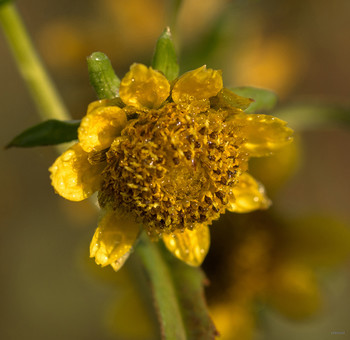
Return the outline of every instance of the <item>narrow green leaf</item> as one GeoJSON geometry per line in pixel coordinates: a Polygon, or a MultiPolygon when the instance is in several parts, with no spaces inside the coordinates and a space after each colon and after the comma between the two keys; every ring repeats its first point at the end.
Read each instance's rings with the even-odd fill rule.
{"type": "Polygon", "coordinates": [[[251,98],[255,101],[245,110],[248,113],[254,113],[258,111],[267,111],[273,109],[277,102],[277,95],[272,91],[264,89],[252,87],[237,87],[230,90],[238,95],[244,97],[251,98]]]}
{"type": "Polygon", "coordinates": [[[100,52],[94,52],[87,58],[88,70],[89,74],[90,82],[94,89],[99,99],[112,99],[118,95],[120,83],[120,80],[115,73],[108,57],[104,53],[100,52]]]}
{"type": "Polygon", "coordinates": [[[66,121],[52,120],[48,120],[26,130],[14,138],[5,148],[16,147],[30,147],[50,145],[55,145],[71,141],[77,139],[77,130],[80,124],[79,120],[66,121]]]}
{"type": "Polygon", "coordinates": [[[174,80],[178,76],[179,72],[179,67],[176,54],[174,44],[171,35],[170,29],[168,26],[159,38],[157,42],[155,51],[153,56],[152,63],[152,67],[157,70],[162,72],[169,81],[174,80]]]}
{"type": "Polygon", "coordinates": [[[288,125],[294,129],[299,131],[309,129],[325,128],[334,127],[350,127],[350,107],[342,107],[338,105],[323,104],[319,103],[311,104],[309,103],[305,104],[299,103],[301,104],[295,104],[284,107],[274,112],[274,115],[288,122],[288,125]]]}
{"type": "Polygon", "coordinates": [[[192,267],[179,260],[170,254],[164,246],[161,249],[171,271],[172,277],[179,302],[182,316],[186,330],[187,335],[187,339],[213,340],[219,335],[209,314],[209,311],[206,303],[204,291],[204,286],[207,280],[203,271],[198,267],[192,267]]]}

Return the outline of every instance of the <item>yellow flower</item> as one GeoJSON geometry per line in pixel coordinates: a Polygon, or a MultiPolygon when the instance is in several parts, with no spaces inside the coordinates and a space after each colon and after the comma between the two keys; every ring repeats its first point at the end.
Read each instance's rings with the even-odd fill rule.
{"type": "Polygon", "coordinates": [[[245,114],[243,110],[248,107],[252,100],[238,96],[223,87],[221,72],[204,66],[186,73],[171,83],[159,72],[140,64],[133,64],[121,82],[119,96],[113,100],[103,100],[91,103],[78,131],[79,142],[60,156],[50,168],[52,183],[57,193],[69,200],[78,201],[85,199],[96,191],[103,214],[91,244],[90,253],[101,266],[112,265],[115,270],[119,269],[127,258],[139,234],[141,223],[153,240],[161,237],[169,250],[177,257],[190,265],[197,266],[201,264],[209,248],[210,239],[208,226],[226,210],[237,212],[246,212],[269,207],[269,201],[261,184],[246,172],[249,158],[268,155],[291,141],[292,130],[286,127],[286,123],[272,116],[245,114]]]}
{"type": "Polygon", "coordinates": [[[212,283],[208,296],[214,321],[223,339],[230,339],[249,340],[254,338],[259,316],[258,310],[262,310],[262,306],[271,307],[287,318],[297,321],[305,319],[316,314],[323,306],[323,301],[320,272],[324,274],[344,264],[350,255],[350,232],[348,226],[332,218],[325,216],[312,216],[287,222],[273,217],[269,214],[260,212],[246,216],[225,216],[225,221],[219,221],[218,229],[214,236],[211,263],[206,264],[205,270],[212,283]],[[220,272],[221,281],[217,282],[213,279],[220,272]]]}

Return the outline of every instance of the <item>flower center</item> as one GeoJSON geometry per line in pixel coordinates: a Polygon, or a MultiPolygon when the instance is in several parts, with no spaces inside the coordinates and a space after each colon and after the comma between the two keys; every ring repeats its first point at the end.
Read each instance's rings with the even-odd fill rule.
{"type": "Polygon", "coordinates": [[[170,102],[160,109],[143,112],[138,119],[133,119],[113,143],[107,154],[107,166],[103,173],[103,181],[99,196],[100,205],[133,212],[152,234],[170,233],[176,230],[187,228],[191,229],[198,223],[210,223],[224,212],[228,200],[232,198],[232,187],[240,173],[246,169],[246,162],[238,150],[243,140],[239,135],[239,128],[226,120],[228,113],[224,110],[216,110],[208,108],[203,112],[196,112],[193,108],[181,107],[170,102]]]}

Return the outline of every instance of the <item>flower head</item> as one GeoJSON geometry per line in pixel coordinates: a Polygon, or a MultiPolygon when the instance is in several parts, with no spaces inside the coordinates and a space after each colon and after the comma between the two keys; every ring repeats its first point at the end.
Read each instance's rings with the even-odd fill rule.
{"type": "Polygon", "coordinates": [[[91,244],[91,254],[101,266],[111,264],[116,270],[124,263],[139,233],[139,223],[143,225],[152,238],[162,237],[167,248],[176,256],[190,265],[200,265],[208,250],[210,241],[208,226],[226,210],[237,212],[246,212],[269,207],[269,201],[261,184],[246,172],[249,158],[268,155],[291,141],[292,130],[286,127],[286,123],[272,116],[243,113],[252,100],[238,96],[223,87],[221,72],[204,66],[186,73],[171,83],[160,72],[140,64],[133,64],[121,82],[118,97],[112,100],[103,100],[90,104],[86,115],[82,120],[78,133],[79,142],[59,157],[50,169],[53,187],[63,198],[78,201],[88,197],[97,190],[99,203],[104,212],[91,244]]]}

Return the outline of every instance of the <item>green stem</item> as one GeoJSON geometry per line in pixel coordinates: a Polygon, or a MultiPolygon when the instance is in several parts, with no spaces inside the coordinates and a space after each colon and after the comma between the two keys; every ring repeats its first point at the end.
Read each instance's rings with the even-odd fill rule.
{"type": "Polygon", "coordinates": [[[168,340],[176,339],[177,340],[186,340],[186,333],[182,318],[178,301],[169,268],[163,258],[157,244],[152,242],[147,235],[143,233],[137,246],[136,251],[141,259],[149,277],[158,314],[161,325],[162,338],[168,340]]]}
{"type": "Polygon", "coordinates": [[[20,16],[14,4],[10,2],[2,2],[0,4],[0,22],[20,71],[31,93],[42,119],[53,119],[66,120],[71,119],[64,106],[55,88],[45,70],[32,44],[23,24],[20,16]]]}
{"type": "Polygon", "coordinates": [[[192,267],[177,259],[169,253],[164,246],[160,247],[163,257],[170,268],[174,286],[176,291],[188,339],[195,340],[213,340],[219,335],[209,313],[205,298],[204,289],[205,283],[208,281],[203,271],[198,267],[192,267]]]}

